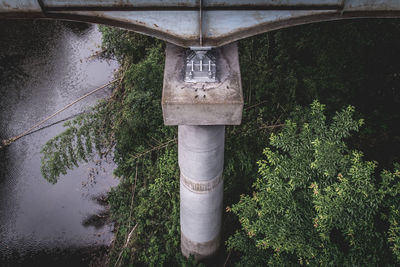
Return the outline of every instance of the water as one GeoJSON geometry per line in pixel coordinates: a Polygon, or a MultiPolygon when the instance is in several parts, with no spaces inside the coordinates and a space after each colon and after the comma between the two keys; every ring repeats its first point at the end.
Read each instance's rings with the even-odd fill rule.
{"type": "MultiPolygon", "coordinates": [[[[96,177],[96,183],[90,183],[88,179],[90,171],[94,164],[85,164],[61,177],[58,183],[53,185],[44,180],[40,172],[40,149],[47,140],[61,132],[63,128],[62,123],[34,133],[19,140],[0,152],[0,265],[25,265],[37,263],[64,261],[74,257],[82,264],[81,258],[86,254],[86,249],[110,244],[112,237],[112,224],[91,226],[84,223],[87,218],[94,214],[101,213],[105,208],[94,199],[105,193],[118,183],[112,175],[112,164],[103,162],[101,171],[96,177]]],[[[100,50],[101,36],[96,26],[81,24],[50,21],[0,21],[0,138],[5,139],[23,132],[34,124],[86,93],[112,80],[114,70],[118,67],[115,61],[100,60],[91,56],[100,50]]],[[[98,92],[60,114],[46,124],[50,124],[86,110],[95,104],[97,99],[106,97],[111,93],[107,89],[98,92]]]]}

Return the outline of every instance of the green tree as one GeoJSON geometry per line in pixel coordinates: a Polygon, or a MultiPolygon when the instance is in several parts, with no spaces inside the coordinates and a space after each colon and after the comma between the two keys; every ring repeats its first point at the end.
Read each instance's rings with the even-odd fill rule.
{"type": "Polygon", "coordinates": [[[250,255],[258,255],[257,259],[251,259],[252,263],[278,265],[291,265],[296,264],[361,266],[374,265],[386,265],[395,263],[393,253],[398,256],[399,234],[398,222],[399,172],[398,168],[394,173],[384,171],[379,180],[375,174],[376,163],[362,160],[362,152],[350,150],[344,141],[363,124],[363,120],[353,120],[354,107],[349,106],[328,120],[324,114],[325,106],[314,100],[309,111],[302,114],[300,121],[287,120],[281,132],[270,136],[270,146],[264,150],[265,159],[258,162],[259,168],[259,176],[253,185],[254,191],[252,195],[244,195],[231,209],[238,217],[242,227],[228,242],[230,248],[245,253],[242,263],[247,264],[250,255]],[[390,224],[389,230],[383,224],[390,224]]]}

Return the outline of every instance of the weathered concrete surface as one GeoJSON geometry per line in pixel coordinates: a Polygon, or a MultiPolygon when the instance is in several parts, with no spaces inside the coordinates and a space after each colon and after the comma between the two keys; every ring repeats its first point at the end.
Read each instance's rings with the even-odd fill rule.
{"type": "Polygon", "coordinates": [[[217,49],[217,77],[220,81],[216,83],[185,83],[184,80],[185,49],[176,46],[171,44],[167,45],[162,99],[162,103],[164,122],[167,125],[238,125],[241,123],[243,104],[243,98],[237,44],[234,43],[217,49]]]}
{"type": "Polygon", "coordinates": [[[183,47],[197,46],[201,45],[218,47],[244,38],[265,32],[297,25],[325,21],[355,18],[386,17],[400,17],[400,0],[394,0],[237,0],[233,1],[223,0],[190,0],[65,0],[0,0],[0,18],[40,18],[61,19],[105,24],[124,28],[159,38],[183,47]]]}
{"type": "Polygon", "coordinates": [[[181,235],[181,248],[183,255],[187,256],[192,255],[198,260],[214,255],[217,251],[220,245],[220,237],[222,213],[223,195],[223,180],[222,175],[224,159],[224,148],[225,126],[186,126],[182,125],[178,127],[178,154],[180,170],[180,213],[181,235]]]}
{"type": "Polygon", "coordinates": [[[14,12],[35,13],[33,12],[41,13],[41,8],[38,2],[39,1],[31,0],[0,0],[0,13],[13,12],[14,12]]]}

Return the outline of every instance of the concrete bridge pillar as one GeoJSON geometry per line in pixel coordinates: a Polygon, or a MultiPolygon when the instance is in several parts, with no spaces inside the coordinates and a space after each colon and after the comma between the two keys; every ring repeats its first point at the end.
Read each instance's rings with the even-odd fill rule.
{"type": "Polygon", "coordinates": [[[194,255],[197,260],[214,255],[217,251],[220,245],[220,238],[222,211],[223,195],[223,180],[222,176],[224,159],[224,148],[225,126],[221,125],[215,126],[190,126],[180,125],[178,128],[178,152],[180,172],[180,212],[181,234],[181,249],[184,256],[194,255]]]}
{"type": "Polygon", "coordinates": [[[194,255],[195,259],[199,260],[213,256],[218,251],[220,242],[223,196],[223,178],[225,125],[240,125],[242,116],[243,101],[237,44],[232,44],[214,49],[202,47],[189,50],[170,44],[166,46],[166,56],[162,102],[163,116],[165,125],[178,125],[178,153],[180,172],[180,213],[181,235],[181,250],[184,256],[194,255]]]}

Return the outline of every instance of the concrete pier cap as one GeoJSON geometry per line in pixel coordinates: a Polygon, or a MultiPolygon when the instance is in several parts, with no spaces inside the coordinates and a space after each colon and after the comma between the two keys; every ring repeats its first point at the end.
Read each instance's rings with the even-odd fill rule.
{"type": "MultiPolygon", "coordinates": [[[[237,44],[233,43],[222,47],[213,49],[215,54],[216,64],[216,72],[217,82],[185,82],[185,73],[186,57],[188,49],[182,48],[171,44],[167,44],[166,51],[166,57],[164,75],[164,82],[162,96],[162,104],[163,116],[165,125],[238,125],[241,123],[243,106],[243,99],[240,70],[237,44]]],[[[206,61],[203,68],[207,68],[207,63],[206,61]]]]}
{"type": "Polygon", "coordinates": [[[178,125],[178,153],[180,172],[180,206],[181,250],[183,255],[187,257],[192,255],[198,260],[210,258],[218,252],[220,245],[221,227],[223,204],[223,177],[225,125],[239,125],[242,119],[243,99],[237,44],[233,43],[216,49],[197,47],[191,50],[179,47],[171,44],[167,44],[162,99],[163,116],[165,125],[178,125]]]}

